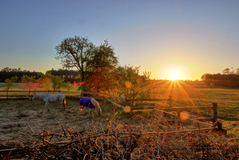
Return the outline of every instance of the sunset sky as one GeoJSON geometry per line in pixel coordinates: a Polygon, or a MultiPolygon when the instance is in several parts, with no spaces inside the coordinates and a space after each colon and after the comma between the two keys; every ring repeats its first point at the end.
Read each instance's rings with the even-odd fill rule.
{"type": "Polygon", "coordinates": [[[1,0],[0,5],[0,69],[5,67],[26,69],[32,71],[34,70],[45,73],[46,70],[62,68],[60,61],[55,60],[54,55],[56,52],[55,48],[64,38],[78,36],[88,37],[97,47],[107,39],[114,49],[116,55],[119,59],[120,65],[125,65],[140,66],[141,75],[143,71],[151,71],[151,79],[169,79],[171,73],[177,73],[182,79],[201,80],[201,76],[205,73],[221,73],[223,69],[232,67],[239,68],[239,0],[117,0],[21,0],[1,0]]]}

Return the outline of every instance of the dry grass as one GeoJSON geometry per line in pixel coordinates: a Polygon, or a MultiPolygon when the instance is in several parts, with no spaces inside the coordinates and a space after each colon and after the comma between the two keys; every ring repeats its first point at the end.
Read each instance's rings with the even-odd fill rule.
{"type": "MultiPolygon", "coordinates": [[[[149,130],[151,125],[147,127],[126,125],[120,123],[112,124],[109,121],[108,126],[103,127],[100,122],[94,125],[90,125],[91,130],[84,130],[80,131],[70,128],[62,128],[61,132],[56,132],[44,130],[38,133],[36,133],[32,130],[27,133],[23,134],[23,136],[32,137],[32,140],[22,141],[16,145],[16,143],[10,143],[4,145],[6,146],[18,148],[18,154],[22,155],[26,158],[31,159],[189,159],[187,160],[196,159],[237,159],[239,156],[239,145],[229,143],[220,136],[209,133],[206,134],[202,132],[169,132],[161,133],[163,132],[149,130]]],[[[12,156],[5,154],[10,158],[12,156]]]]}
{"type": "MultiPolygon", "coordinates": [[[[61,126],[74,128],[75,129],[80,129],[84,127],[88,123],[92,123],[95,121],[100,121],[105,118],[108,114],[104,112],[100,118],[95,114],[91,114],[94,116],[89,117],[87,112],[82,113],[84,114],[79,114],[78,107],[79,109],[78,101],[71,100],[67,100],[67,106],[65,111],[62,111],[62,108],[60,107],[60,103],[50,103],[50,112],[45,109],[43,100],[27,101],[29,100],[1,100],[0,103],[0,142],[12,140],[19,137],[18,131],[25,132],[29,130],[27,123],[31,126],[33,130],[37,132],[43,129],[50,130],[56,132],[61,131],[61,126]]],[[[103,111],[104,111],[105,107],[103,103],[102,107],[103,111]]],[[[107,104],[106,107],[107,108],[107,104]]]]}

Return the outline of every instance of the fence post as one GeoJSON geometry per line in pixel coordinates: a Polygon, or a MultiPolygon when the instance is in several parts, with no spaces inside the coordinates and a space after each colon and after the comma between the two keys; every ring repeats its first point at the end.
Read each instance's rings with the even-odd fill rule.
{"type": "Polygon", "coordinates": [[[217,103],[212,103],[213,105],[213,122],[214,124],[217,120],[217,103]]]}
{"type": "Polygon", "coordinates": [[[29,101],[30,99],[31,91],[29,89],[29,101]]]}
{"type": "Polygon", "coordinates": [[[172,101],[171,94],[170,96],[170,100],[169,98],[170,103],[170,107],[172,107],[172,103],[171,105],[172,101]]]}
{"type": "Polygon", "coordinates": [[[127,106],[127,95],[125,98],[125,106],[127,106]]]}
{"type": "Polygon", "coordinates": [[[8,99],[8,89],[7,91],[7,101],[8,99]]]}

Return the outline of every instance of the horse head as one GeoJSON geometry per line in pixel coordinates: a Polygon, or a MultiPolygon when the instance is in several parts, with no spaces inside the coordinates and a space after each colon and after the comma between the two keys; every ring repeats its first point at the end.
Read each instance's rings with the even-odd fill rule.
{"type": "Polygon", "coordinates": [[[97,112],[99,116],[101,115],[102,111],[102,109],[101,108],[97,108],[97,112]]]}
{"type": "Polygon", "coordinates": [[[35,93],[32,98],[32,100],[36,99],[37,97],[37,93],[35,93]]]}
{"type": "Polygon", "coordinates": [[[92,103],[95,107],[97,111],[97,113],[100,117],[102,110],[100,107],[99,103],[93,98],[91,98],[91,101],[92,103]]]}

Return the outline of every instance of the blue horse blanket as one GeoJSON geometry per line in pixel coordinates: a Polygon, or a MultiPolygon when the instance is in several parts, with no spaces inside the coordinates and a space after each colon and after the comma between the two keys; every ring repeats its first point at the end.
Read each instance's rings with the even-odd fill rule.
{"type": "Polygon", "coordinates": [[[87,107],[91,109],[95,108],[96,107],[92,104],[91,99],[92,98],[88,98],[82,97],[84,98],[81,98],[79,103],[81,107],[82,106],[87,107]]]}

